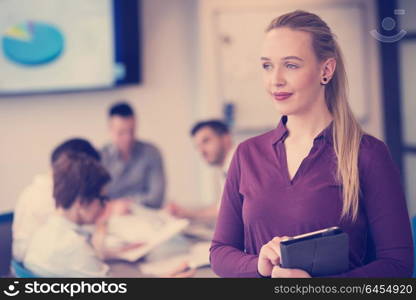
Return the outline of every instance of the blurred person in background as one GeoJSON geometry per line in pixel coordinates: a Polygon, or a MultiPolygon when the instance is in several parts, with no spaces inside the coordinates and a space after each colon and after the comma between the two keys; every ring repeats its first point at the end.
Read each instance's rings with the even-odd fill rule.
{"type": "MultiPolygon", "coordinates": [[[[53,186],[52,173],[49,171],[48,173],[36,175],[32,183],[23,190],[19,197],[15,208],[12,228],[13,240],[12,246],[13,258],[18,261],[22,261],[29,243],[34,231],[42,225],[55,210],[55,202],[53,198],[53,186]]],[[[95,149],[87,140],[79,138],[74,138],[65,141],[56,147],[51,154],[50,161],[52,164],[58,160],[62,154],[69,152],[83,153],[100,162],[100,155],[95,149]]]]}
{"type": "Polygon", "coordinates": [[[119,251],[128,250],[138,245],[133,245],[115,251],[106,249],[104,242],[107,226],[107,222],[97,222],[105,210],[105,204],[108,199],[106,188],[111,178],[109,174],[97,159],[80,152],[64,152],[53,164],[53,196],[55,200],[56,211],[52,213],[48,220],[35,231],[30,242],[23,260],[24,266],[40,277],[104,277],[110,268],[102,261],[116,257],[119,251]],[[95,231],[92,237],[88,232],[83,230],[82,225],[96,224],[95,231]]]}
{"type": "Polygon", "coordinates": [[[111,106],[108,114],[109,118],[108,123],[111,140],[110,144],[105,145],[101,153],[103,164],[111,174],[112,180],[108,188],[108,194],[110,198],[127,198],[138,204],[151,208],[160,208],[164,202],[165,190],[165,176],[162,158],[159,150],[152,144],[136,139],[136,117],[133,110],[130,105],[124,102],[120,102],[111,106]]]}
{"type": "MultiPolygon", "coordinates": [[[[197,150],[205,161],[209,165],[218,169],[220,185],[220,192],[222,192],[230,162],[234,151],[232,139],[228,126],[223,122],[219,120],[209,120],[196,123],[191,130],[191,136],[197,150]]],[[[219,193],[216,197],[217,201],[210,205],[199,209],[192,209],[186,208],[176,203],[171,203],[167,205],[167,208],[170,213],[175,216],[209,223],[213,223],[217,217],[221,195],[219,193]]]]}

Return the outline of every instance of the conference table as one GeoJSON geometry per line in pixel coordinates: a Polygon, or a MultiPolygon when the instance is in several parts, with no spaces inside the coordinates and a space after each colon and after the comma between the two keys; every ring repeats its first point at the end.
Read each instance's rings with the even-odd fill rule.
{"type": "MultiPolygon", "coordinates": [[[[185,234],[180,234],[175,237],[157,249],[151,252],[145,257],[135,262],[131,262],[118,260],[109,262],[110,269],[109,276],[116,278],[138,278],[167,277],[165,276],[158,276],[146,274],[141,270],[141,266],[151,261],[163,262],[164,259],[169,259],[176,255],[180,255],[187,252],[190,246],[203,242],[207,243],[208,241],[206,237],[202,238],[185,234]]],[[[218,277],[209,266],[204,266],[202,267],[196,268],[191,277],[198,278],[209,278],[218,277]]]]}
{"type": "MultiPolygon", "coordinates": [[[[110,262],[110,272],[109,276],[116,278],[144,278],[155,277],[153,276],[149,276],[141,272],[139,268],[141,263],[117,262],[110,262]]],[[[218,277],[212,270],[210,267],[205,267],[201,268],[198,268],[192,277],[197,278],[213,278],[218,277]]]]}

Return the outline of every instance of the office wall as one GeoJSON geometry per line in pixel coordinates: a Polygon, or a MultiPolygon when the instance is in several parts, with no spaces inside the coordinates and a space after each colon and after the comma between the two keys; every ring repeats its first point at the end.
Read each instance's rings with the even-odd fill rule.
{"type": "Polygon", "coordinates": [[[198,182],[197,157],[188,135],[189,128],[193,121],[193,106],[195,102],[195,88],[196,18],[198,1],[190,0],[142,0],[142,9],[143,81],[141,85],[106,91],[14,97],[0,98],[0,213],[12,210],[20,190],[30,182],[35,174],[47,171],[50,151],[59,143],[68,137],[79,136],[88,138],[98,147],[102,146],[108,139],[106,128],[106,112],[110,104],[119,99],[127,99],[132,103],[139,116],[138,134],[140,138],[153,142],[161,149],[164,158],[168,182],[167,198],[186,203],[194,203],[198,197],[198,182]]]}

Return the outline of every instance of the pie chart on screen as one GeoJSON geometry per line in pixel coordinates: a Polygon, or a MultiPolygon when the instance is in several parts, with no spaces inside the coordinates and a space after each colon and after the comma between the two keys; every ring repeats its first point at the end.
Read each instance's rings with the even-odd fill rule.
{"type": "Polygon", "coordinates": [[[10,61],[21,65],[34,66],[43,65],[55,61],[62,53],[64,49],[64,37],[57,27],[43,22],[28,21],[10,27],[3,33],[2,40],[2,46],[5,57],[10,61]]]}

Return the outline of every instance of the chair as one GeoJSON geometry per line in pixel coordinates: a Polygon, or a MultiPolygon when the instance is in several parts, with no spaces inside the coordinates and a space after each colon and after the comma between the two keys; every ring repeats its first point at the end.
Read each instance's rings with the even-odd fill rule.
{"type": "Polygon", "coordinates": [[[20,262],[16,261],[17,260],[12,259],[11,263],[11,267],[16,277],[21,278],[38,278],[40,277],[36,275],[28,269],[20,262]]]}
{"type": "Polygon", "coordinates": [[[416,217],[415,215],[412,219],[413,238],[414,246],[414,267],[413,278],[416,278],[416,217]]]}
{"type": "Polygon", "coordinates": [[[10,262],[12,254],[12,229],[13,213],[7,213],[5,214],[0,214],[0,254],[1,252],[0,259],[0,277],[9,276],[10,270],[10,262]]]}

